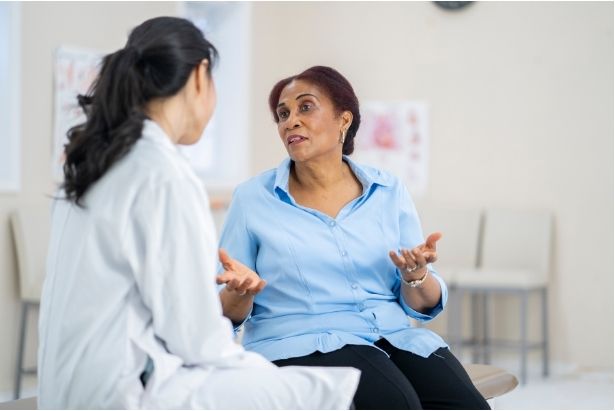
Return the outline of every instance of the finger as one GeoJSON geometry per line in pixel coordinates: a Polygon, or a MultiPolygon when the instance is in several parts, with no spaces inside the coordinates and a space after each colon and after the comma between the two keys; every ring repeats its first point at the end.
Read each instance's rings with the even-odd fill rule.
{"type": "Polygon", "coordinates": [[[406,261],[406,267],[411,269],[411,270],[416,268],[418,264],[413,254],[414,250],[410,251],[410,250],[405,249],[401,251],[406,261]]]}
{"type": "Polygon", "coordinates": [[[433,263],[437,261],[437,253],[435,252],[429,251],[427,252],[423,252],[423,256],[427,262],[428,263],[433,263]]]}
{"type": "Polygon", "coordinates": [[[235,272],[226,270],[221,274],[220,274],[216,277],[216,281],[218,284],[227,283],[232,279],[237,277],[237,275],[235,272]]]}
{"type": "Polygon", "coordinates": [[[419,267],[423,267],[427,264],[426,260],[423,256],[423,254],[420,250],[416,249],[412,249],[412,254],[416,262],[418,268],[419,267]]]}
{"type": "Polygon", "coordinates": [[[259,293],[263,290],[266,285],[266,281],[264,280],[260,280],[255,287],[248,291],[250,294],[255,295],[259,293]]]}
{"type": "Polygon", "coordinates": [[[428,236],[425,242],[425,244],[427,248],[435,251],[436,249],[436,242],[440,240],[442,237],[442,233],[438,232],[434,232],[428,236]]]}
{"type": "Polygon", "coordinates": [[[401,270],[403,270],[406,266],[406,261],[395,252],[393,251],[389,251],[389,256],[392,261],[395,265],[395,266],[401,270]]]}
{"type": "Polygon", "coordinates": [[[227,289],[229,289],[229,291],[236,291],[240,284],[240,282],[237,278],[233,278],[228,282],[227,283],[227,289]]]}
{"type": "Polygon", "coordinates": [[[253,280],[255,279],[249,278],[244,278],[240,283],[236,290],[240,295],[242,295],[249,291],[249,290],[258,282],[253,280]]]}
{"type": "Polygon", "coordinates": [[[232,269],[234,260],[232,259],[224,249],[220,248],[218,253],[219,255],[219,260],[225,270],[230,270],[232,269]]]}

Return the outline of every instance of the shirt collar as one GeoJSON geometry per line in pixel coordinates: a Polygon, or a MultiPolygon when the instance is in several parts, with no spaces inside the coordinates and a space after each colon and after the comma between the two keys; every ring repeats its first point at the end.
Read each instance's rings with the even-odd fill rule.
{"type": "MultiPolygon", "coordinates": [[[[393,183],[392,178],[388,175],[377,169],[367,166],[360,165],[352,160],[347,156],[343,154],[343,159],[348,163],[351,169],[363,186],[363,192],[365,192],[374,184],[382,186],[391,186],[393,183]]],[[[279,189],[288,195],[288,186],[291,162],[292,160],[288,157],[280,163],[276,170],[276,175],[273,189],[275,191],[279,189]]]]}

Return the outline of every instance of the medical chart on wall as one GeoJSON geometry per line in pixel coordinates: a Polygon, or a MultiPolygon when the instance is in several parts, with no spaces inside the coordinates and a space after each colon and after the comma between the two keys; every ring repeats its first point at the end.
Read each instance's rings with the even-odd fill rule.
{"type": "Polygon", "coordinates": [[[98,73],[103,53],[96,51],[63,46],[56,50],[54,58],[54,121],[53,144],[53,176],[59,182],[62,178],[62,166],[64,162],[64,146],[67,142],[66,132],[72,127],[85,121],[85,116],[77,101],[77,94],[86,94],[98,73]]]}
{"type": "Polygon", "coordinates": [[[352,157],[357,161],[387,171],[401,178],[404,182],[413,196],[418,197],[422,196],[427,188],[428,176],[429,144],[428,108],[425,103],[412,101],[388,102],[369,101],[361,104],[361,124],[355,140],[355,151],[352,157]]]}

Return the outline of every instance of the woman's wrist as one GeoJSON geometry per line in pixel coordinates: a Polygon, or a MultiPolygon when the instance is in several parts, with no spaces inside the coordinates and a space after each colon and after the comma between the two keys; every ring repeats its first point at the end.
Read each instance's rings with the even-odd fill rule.
{"type": "Polygon", "coordinates": [[[429,272],[427,265],[416,270],[410,271],[405,271],[402,275],[402,282],[407,285],[411,287],[416,287],[420,285],[425,281],[427,276],[429,272]]]}

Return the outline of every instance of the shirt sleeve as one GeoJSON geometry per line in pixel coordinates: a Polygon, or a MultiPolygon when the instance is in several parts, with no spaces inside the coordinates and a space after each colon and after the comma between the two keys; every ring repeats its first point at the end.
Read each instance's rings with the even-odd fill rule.
{"type": "Polygon", "coordinates": [[[223,317],[214,277],[217,258],[215,231],[205,193],[190,180],[158,184],[143,191],[132,209],[134,225],[127,235],[135,253],[131,263],[139,291],[145,304],[151,312],[154,332],[165,344],[168,351],[182,358],[186,365],[222,365],[242,351],[241,347],[233,342],[233,335],[230,321],[223,317]]]}
{"type": "MultiPolygon", "coordinates": [[[[257,244],[249,229],[248,230],[246,215],[241,197],[241,193],[239,187],[234,193],[229,207],[221,233],[219,245],[228,252],[229,256],[245,265],[252,270],[256,272],[257,244]]],[[[241,323],[232,323],[236,332],[251,316],[251,310],[247,317],[241,323]]],[[[220,263],[218,263],[217,272],[221,273],[223,269],[220,263]]],[[[224,289],[225,283],[218,286],[219,293],[224,289]]]]}
{"type": "MultiPolygon", "coordinates": [[[[424,238],[418,214],[414,203],[406,187],[400,182],[398,182],[399,192],[399,218],[400,240],[400,249],[398,252],[403,248],[411,249],[419,245],[424,242],[424,238]]],[[[435,269],[429,264],[428,269],[440,285],[441,291],[441,297],[439,302],[426,314],[420,313],[412,309],[404,300],[401,289],[401,273],[396,269],[397,278],[394,291],[398,297],[399,302],[407,315],[420,321],[429,321],[435,318],[445,308],[448,298],[448,290],[444,280],[440,277],[435,269]]]]}

